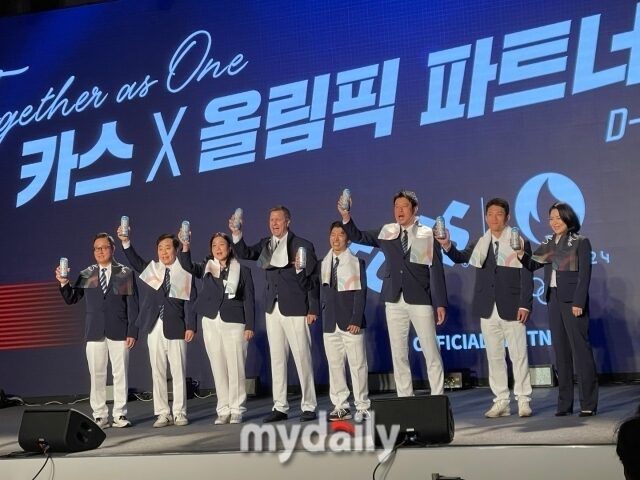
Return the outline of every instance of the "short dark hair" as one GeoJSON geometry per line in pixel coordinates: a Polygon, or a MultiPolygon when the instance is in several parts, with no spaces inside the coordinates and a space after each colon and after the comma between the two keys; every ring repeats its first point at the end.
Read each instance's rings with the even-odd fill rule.
{"type": "Polygon", "coordinates": [[[491,206],[496,206],[501,207],[505,211],[505,215],[507,215],[508,216],[510,212],[510,208],[509,204],[506,200],[502,198],[496,197],[488,201],[485,207],[485,214],[487,214],[488,210],[491,206]]]}
{"type": "Polygon", "coordinates": [[[340,221],[333,221],[335,222],[331,223],[329,230],[329,233],[331,233],[334,228],[339,228],[343,230],[346,234],[343,223],[340,221]]]}
{"type": "Polygon", "coordinates": [[[580,221],[577,215],[573,209],[570,205],[564,202],[555,202],[549,209],[549,215],[553,209],[558,210],[559,215],[562,221],[566,224],[568,229],[568,233],[577,233],[580,231],[581,225],[580,221]]]}
{"type": "Polygon", "coordinates": [[[227,243],[230,248],[229,258],[234,258],[234,251],[232,247],[233,245],[231,238],[225,233],[221,232],[215,232],[211,237],[209,242],[210,252],[212,256],[213,254],[211,246],[215,238],[223,238],[227,243]]]}
{"type": "Polygon", "coordinates": [[[411,204],[414,209],[418,206],[419,202],[418,201],[417,195],[412,191],[403,189],[394,195],[393,199],[394,205],[398,198],[405,198],[410,201],[411,204]]]}
{"type": "Polygon", "coordinates": [[[637,441],[640,437],[640,415],[636,414],[636,416],[626,420],[618,427],[617,437],[616,452],[624,468],[625,478],[632,480],[640,480],[640,442],[637,441]]]}
{"type": "Polygon", "coordinates": [[[269,214],[276,211],[282,211],[284,214],[286,220],[291,220],[291,215],[290,211],[286,206],[282,205],[277,205],[269,209],[269,214]]]}
{"type": "Polygon", "coordinates": [[[93,238],[92,244],[93,242],[94,244],[97,239],[103,238],[107,239],[109,243],[112,248],[115,248],[115,242],[113,237],[107,233],[103,232],[99,233],[97,233],[93,238]]]}
{"type": "Polygon", "coordinates": [[[176,236],[172,234],[166,233],[164,233],[159,236],[156,242],[156,247],[164,240],[168,239],[172,240],[172,243],[175,249],[178,250],[180,243],[176,236]]]}

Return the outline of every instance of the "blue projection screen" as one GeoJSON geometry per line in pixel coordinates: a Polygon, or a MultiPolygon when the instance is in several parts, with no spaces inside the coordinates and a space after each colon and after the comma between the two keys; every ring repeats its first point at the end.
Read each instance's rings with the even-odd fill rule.
{"type": "MultiPolygon", "coordinates": [[[[102,4],[0,19],[0,137],[3,267],[0,273],[0,387],[24,396],[88,391],[88,374],[84,358],[83,305],[65,306],[58,292],[53,272],[60,256],[68,257],[74,273],[93,262],[91,239],[99,230],[114,233],[122,214],[131,217],[133,243],[146,258],[155,257],[155,239],[160,233],[177,231],[183,218],[192,222],[194,258],[204,258],[212,232],[227,231],[227,219],[238,206],[245,210],[245,238],[252,243],[268,233],[268,207],[283,203],[293,211],[292,231],[313,241],[320,257],[328,251],[328,226],[339,217],[334,204],[345,186],[353,190],[353,216],[360,227],[373,228],[393,220],[392,196],[403,187],[419,194],[421,222],[431,225],[438,214],[444,216],[459,247],[484,234],[483,205],[496,195],[511,202],[511,222],[536,246],[548,233],[547,208],[556,198],[572,204],[594,248],[591,293],[591,333],[599,373],[612,374],[640,372],[640,290],[638,248],[640,221],[640,5],[633,1],[556,0],[398,1],[262,1],[120,0],[102,4]]],[[[474,279],[469,267],[446,265],[449,304],[447,324],[437,328],[446,371],[469,367],[480,377],[487,377],[479,320],[469,312],[474,279]]],[[[367,347],[370,372],[391,372],[391,360],[383,308],[379,301],[382,253],[354,244],[351,249],[368,263],[367,347]]],[[[530,364],[554,363],[540,277],[536,277],[534,309],[528,328],[530,364]]],[[[257,335],[250,345],[247,374],[271,383],[263,304],[257,300],[257,335]]],[[[140,341],[130,356],[130,387],[145,390],[152,385],[145,341],[140,341]]],[[[187,374],[208,387],[213,381],[200,335],[189,347],[187,374]]],[[[314,365],[317,384],[329,383],[319,323],[312,328],[314,365]]],[[[412,342],[411,361],[416,378],[427,378],[418,343],[412,342]]],[[[263,273],[251,264],[258,293],[264,287],[263,273]]]]}

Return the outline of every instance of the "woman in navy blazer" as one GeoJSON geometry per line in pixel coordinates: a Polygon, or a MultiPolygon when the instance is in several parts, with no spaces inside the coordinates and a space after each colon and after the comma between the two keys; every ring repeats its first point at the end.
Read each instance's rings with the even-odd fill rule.
{"type": "Polygon", "coordinates": [[[183,268],[202,280],[202,287],[194,306],[197,315],[202,318],[202,327],[205,346],[211,364],[218,401],[215,424],[242,423],[242,414],[246,411],[245,366],[247,351],[247,342],[254,336],[254,288],[250,268],[241,265],[234,257],[230,239],[225,233],[215,233],[210,240],[210,254],[200,263],[192,263],[189,240],[181,237],[182,249],[179,255],[179,260],[183,268]]]}
{"type": "Polygon", "coordinates": [[[548,306],[549,320],[558,373],[559,390],[556,416],[565,416],[573,413],[574,388],[573,381],[574,367],[577,374],[581,406],[580,417],[593,416],[597,413],[598,393],[598,384],[596,367],[589,339],[589,299],[588,292],[591,275],[591,246],[588,238],[578,234],[581,224],[574,210],[567,203],[557,202],[549,208],[549,223],[553,232],[537,250],[531,255],[523,251],[518,252],[523,265],[531,271],[544,267],[545,298],[548,306]]]}

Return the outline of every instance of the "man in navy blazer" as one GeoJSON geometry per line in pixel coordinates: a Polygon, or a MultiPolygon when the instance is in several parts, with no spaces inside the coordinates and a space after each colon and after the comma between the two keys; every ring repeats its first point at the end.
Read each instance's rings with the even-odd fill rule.
{"type": "Polygon", "coordinates": [[[346,360],[348,360],[354,399],[356,423],[369,418],[370,401],[368,397],[368,367],[364,334],[366,323],[364,314],[367,288],[365,262],[352,254],[348,248],[348,237],[340,221],[331,224],[329,241],[332,248],[322,261],[321,268],[321,298],[323,325],[323,337],[329,370],[330,398],[334,407],[329,416],[330,421],[346,420],[352,418],[348,399],[350,395],[345,373],[346,360]]]}
{"type": "MultiPolygon", "coordinates": [[[[508,353],[513,367],[514,383],[514,395],[518,403],[519,417],[528,417],[532,415],[530,404],[532,390],[530,380],[527,350],[527,337],[525,324],[532,308],[533,290],[533,273],[522,267],[515,251],[509,246],[511,230],[508,226],[510,208],[507,200],[495,198],[486,203],[485,210],[485,220],[489,229],[484,235],[461,251],[451,242],[448,233],[446,238],[438,240],[447,256],[456,263],[468,263],[475,268],[475,284],[472,305],[472,314],[481,318],[481,329],[485,343],[489,370],[489,384],[494,396],[493,404],[485,414],[488,419],[510,415],[510,396],[504,342],[508,343],[508,353]]],[[[525,244],[525,250],[530,253],[531,249],[528,240],[525,244]]]]}
{"type": "Polygon", "coordinates": [[[152,370],[154,411],[157,418],[153,425],[155,428],[173,425],[184,426],[188,424],[186,398],[186,355],[187,343],[193,340],[196,330],[196,317],[191,307],[196,298],[195,282],[191,274],[185,271],[177,260],[178,239],[174,235],[164,234],[158,237],[156,244],[159,261],[150,262],[140,257],[131,244],[129,236],[123,235],[122,227],[118,227],[118,235],[129,263],[140,276],[143,300],[137,322],[142,331],[148,334],[147,339],[152,370]],[[167,362],[171,368],[172,380],[173,404],[171,409],[168,402],[167,379],[167,362]],[[154,283],[158,276],[162,277],[154,283]]]}
{"type": "Polygon", "coordinates": [[[110,360],[112,366],[114,403],[112,414],[114,427],[127,427],[132,425],[127,418],[128,374],[129,351],[136,343],[138,329],[135,324],[138,313],[138,293],[132,271],[114,260],[115,244],[113,238],[105,233],[99,233],[94,237],[93,250],[96,263],[81,272],[74,286],[70,285],[68,278],[61,276],[59,266],[56,272],[56,278],[60,284],[60,291],[65,302],[70,305],[85,299],[86,313],[85,335],[86,343],[86,354],[91,378],[90,401],[96,423],[102,428],[110,427],[106,399],[107,365],[110,360]]]}
{"type": "Polygon", "coordinates": [[[410,325],[415,328],[427,365],[428,377],[432,395],[441,395],[444,391],[444,376],[439,346],[436,336],[435,324],[442,325],[446,317],[447,295],[441,253],[434,238],[431,228],[419,224],[417,217],[418,209],[418,199],[414,192],[402,190],[393,197],[395,222],[373,231],[360,231],[352,219],[350,211],[345,210],[338,201],[338,210],[350,241],[376,247],[383,251],[385,259],[381,297],[384,302],[389,334],[397,395],[401,397],[413,395],[412,377],[409,363],[408,340],[410,325]]]}
{"type": "Polygon", "coordinates": [[[233,216],[229,222],[234,244],[233,248],[238,258],[257,261],[258,266],[265,270],[266,280],[264,296],[267,333],[270,349],[274,406],[272,412],[263,420],[267,422],[280,421],[288,418],[287,383],[287,362],[290,349],[297,367],[302,393],[300,421],[309,421],[315,419],[317,405],[314,382],[311,354],[311,341],[309,327],[317,318],[319,311],[319,293],[318,264],[312,243],[296,235],[289,230],[291,215],[289,210],[284,206],[278,205],[269,210],[269,226],[272,236],[261,239],[257,244],[249,246],[244,241],[241,229],[235,227],[233,216]],[[298,254],[300,248],[306,249],[306,267],[300,264],[298,254]]]}

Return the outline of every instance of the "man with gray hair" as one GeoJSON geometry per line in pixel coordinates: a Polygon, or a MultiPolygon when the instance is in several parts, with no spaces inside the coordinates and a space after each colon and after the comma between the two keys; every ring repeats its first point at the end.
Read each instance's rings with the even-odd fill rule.
{"type": "Polygon", "coordinates": [[[315,322],[319,313],[319,267],[312,243],[294,234],[290,229],[291,215],[288,207],[277,205],[269,210],[269,227],[271,235],[262,239],[254,245],[246,245],[242,231],[235,223],[232,216],[229,222],[229,227],[233,237],[233,249],[238,258],[256,261],[258,266],[265,270],[266,281],[264,299],[267,335],[270,353],[272,376],[272,386],[274,405],[271,413],[262,421],[267,422],[283,421],[288,418],[289,405],[287,399],[287,364],[290,350],[296,366],[302,392],[300,421],[305,422],[317,419],[316,409],[317,405],[314,382],[311,352],[311,340],[309,326],[315,322]],[[302,265],[298,252],[302,247],[306,252],[306,264],[302,265]]]}

